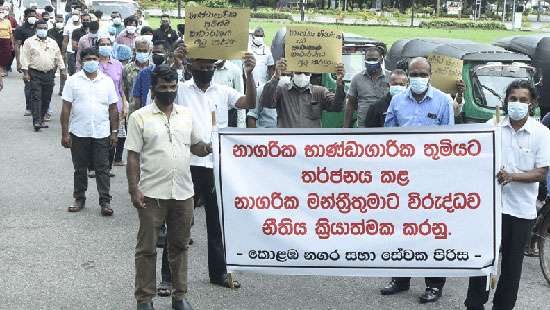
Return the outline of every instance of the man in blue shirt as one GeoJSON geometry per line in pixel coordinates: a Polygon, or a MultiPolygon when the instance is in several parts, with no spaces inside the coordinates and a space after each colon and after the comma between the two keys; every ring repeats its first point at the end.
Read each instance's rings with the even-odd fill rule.
{"type": "Polygon", "coordinates": [[[447,125],[454,125],[454,113],[452,108],[453,102],[450,96],[435,88],[429,84],[431,73],[431,64],[424,58],[416,58],[410,61],[408,72],[410,80],[410,85],[408,90],[393,97],[387,112],[384,127],[428,126],[447,125]]]}
{"type": "MultiPolygon", "coordinates": [[[[452,107],[453,103],[451,97],[430,85],[431,69],[430,63],[424,58],[415,58],[410,61],[408,70],[409,80],[409,88],[405,91],[393,97],[387,112],[384,127],[391,127],[428,126],[450,125],[454,125],[454,113],[452,107]]],[[[445,278],[433,277],[431,278],[425,278],[426,286],[426,290],[419,298],[420,303],[436,302],[442,295],[442,290],[446,280],[445,278]]],[[[381,295],[392,295],[409,289],[410,283],[410,277],[394,277],[388,285],[381,290],[381,295]]]]}

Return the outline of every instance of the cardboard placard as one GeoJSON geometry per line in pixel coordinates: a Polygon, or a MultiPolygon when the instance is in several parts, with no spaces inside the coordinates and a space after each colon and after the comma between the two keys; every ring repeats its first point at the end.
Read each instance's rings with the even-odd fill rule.
{"type": "Polygon", "coordinates": [[[316,73],[334,73],[336,70],[336,65],[341,62],[342,56],[342,32],[325,28],[308,26],[288,26],[285,39],[285,58],[287,62],[288,71],[316,73]]]}
{"type": "Polygon", "coordinates": [[[454,94],[457,92],[456,81],[462,79],[462,75],[463,61],[458,59],[436,54],[428,55],[428,60],[431,64],[432,68],[431,85],[446,93],[450,94],[454,94]]]}
{"type": "Polygon", "coordinates": [[[189,58],[214,59],[240,59],[242,55],[247,49],[249,34],[248,34],[250,14],[249,9],[215,8],[209,8],[197,6],[191,6],[186,8],[185,25],[185,40],[189,58]]]}

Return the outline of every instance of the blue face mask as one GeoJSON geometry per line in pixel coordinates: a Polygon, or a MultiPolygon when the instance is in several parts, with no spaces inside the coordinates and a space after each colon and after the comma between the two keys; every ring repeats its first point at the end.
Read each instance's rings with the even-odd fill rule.
{"type": "Polygon", "coordinates": [[[83,70],[88,73],[92,73],[97,72],[99,66],[99,62],[94,60],[92,61],[88,61],[84,62],[83,66],[83,70]]]}
{"type": "Polygon", "coordinates": [[[380,62],[376,61],[377,62],[371,61],[366,61],[365,63],[367,71],[368,74],[371,75],[379,71],[381,67],[381,66],[380,62]]]}
{"type": "Polygon", "coordinates": [[[37,29],[36,32],[37,36],[42,39],[47,37],[47,30],[45,29],[37,29]]]}
{"type": "Polygon", "coordinates": [[[100,56],[107,57],[111,55],[112,51],[112,46],[99,46],[99,52],[100,56]]]}
{"type": "Polygon", "coordinates": [[[410,77],[410,85],[411,91],[415,94],[421,94],[425,92],[428,88],[429,82],[429,78],[415,77],[410,77]]]}
{"type": "Polygon", "coordinates": [[[141,52],[137,52],[136,55],[136,60],[137,62],[142,64],[148,62],[149,60],[150,54],[148,53],[141,52]]]}
{"type": "Polygon", "coordinates": [[[390,96],[392,96],[392,97],[406,90],[406,88],[405,86],[397,85],[391,85],[389,89],[390,96]]]}
{"type": "Polygon", "coordinates": [[[528,114],[529,109],[529,105],[528,103],[516,102],[509,102],[508,105],[508,109],[507,107],[509,117],[513,120],[518,121],[524,119],[528,114]]]}

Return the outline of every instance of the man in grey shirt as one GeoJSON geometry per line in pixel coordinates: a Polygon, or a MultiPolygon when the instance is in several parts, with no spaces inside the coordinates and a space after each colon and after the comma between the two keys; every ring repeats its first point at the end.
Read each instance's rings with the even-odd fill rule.
{"type": "Polygon", "coordinates": [[[377,102],[387,95],[389,90],[388,80],[390,74],[382,67],[383,59],[381,51],[376,47],[372,47],[366,50],[365,60],[366,70],[356,75],[352,78],[348,96],[348,102],[345,111],[344,128],[348,128],[353,127],[352,120],[353,113],[357,110],[357,117],[358,127],[364,127],[366,115],[369,107],[377,102]]]}
{"type": "Polygon", "coordinates": [[[335,93],[330,92],[327,88],[320,86],[310,84],[310,74],[302,72],[292,72],[292,77],[290,82],[283,85],[279,85],[279,81],[283,73],[287,72],[285,59],[281,58],[277,63],[275,73],[270,81],[264,85],[260,101],[264,108],[276,108],[278,117],[277,124],[279,128],[321,128],[321,121],[322,111],[341,112],[345,100],[345,96],[343,79],[344,73],[344,68],[343,64],[339,64],[336,69],[337,81],[337,87],[335,93]]]}

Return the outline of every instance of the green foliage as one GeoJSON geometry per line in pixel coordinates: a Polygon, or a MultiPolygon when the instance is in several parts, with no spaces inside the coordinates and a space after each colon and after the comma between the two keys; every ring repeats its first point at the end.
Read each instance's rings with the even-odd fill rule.
{"type": "Polygon", "coordinates": [[[472,29],[500,30],[507,30],[504,24],[500,22],[496,21],[479,21],[452,19],[432,19],[430,20],[423,21],[419,24],[421,28],[449,28],[472,29]]]}
{"type": "Polygon", "coordinates": [[[292,20],[292,16],[290,13],[286,12],[277,11],[272,9],[268,9],[262,8],[254,12],[253,10],[251,13],[251,18],[275,19],[292,20]]]}
{"type": "Polygon", "coordinates": [[[227,8],[233,6],[226,0],[203,0],[205,1],[200,1],[201,5],[212,8],[227,8]]]}

